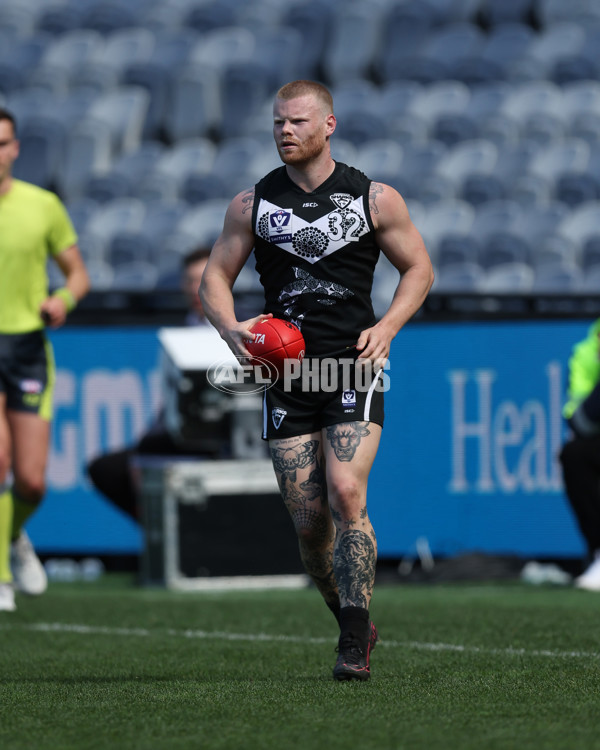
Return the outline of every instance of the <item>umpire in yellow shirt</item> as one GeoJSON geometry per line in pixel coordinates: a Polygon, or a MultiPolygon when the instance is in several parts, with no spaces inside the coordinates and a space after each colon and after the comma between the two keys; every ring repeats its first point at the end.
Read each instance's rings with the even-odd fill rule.
{"type": "Polygon", "coordinates": [[[13,611],[15,607],[14,589],[30,594],[42,594],[47,586],[45,572],[22,526],[39,505],[44,495],[52,413],[52,393],[55,376],[53,353],[44,331],[45,327],[57,328],[63,325],[68,314],[89,291],[89,277],[78,247],[76,234],[64,206],[56,195],[51,192],[14,178],[12,174],[13,165],[19,154],[15,118],[9,111],[0,108],[0,611],[13,611]],[[49,296],[46,266],[49,257],[56,263],[65,277],[65,285],[49,296]]]}

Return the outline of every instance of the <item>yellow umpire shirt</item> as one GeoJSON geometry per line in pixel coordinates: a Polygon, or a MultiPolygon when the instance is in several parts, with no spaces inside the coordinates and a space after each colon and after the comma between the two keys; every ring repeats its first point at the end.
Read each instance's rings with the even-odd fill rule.
{"type": "Polygon", "coordinates": [[[14,179],[11,188],[6,194],[0,196],[0,333],[8,334],[25,333],[44,328],[39,312],[40,305],[48,295],[47,260],[77,243],[77,236],[66,210],[59,198],[54,193],[23,181],[14,179]]]}

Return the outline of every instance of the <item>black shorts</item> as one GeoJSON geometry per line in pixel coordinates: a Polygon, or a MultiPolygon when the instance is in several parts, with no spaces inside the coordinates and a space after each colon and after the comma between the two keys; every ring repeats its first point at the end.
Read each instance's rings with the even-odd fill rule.
{"type": "Polygon", "coordinates": [[[52,347],[42,330],[21,334],[0,334],[0,392],[6,395],[7,408],[16,411],[38,414],[42,418],[50,420],[52,416],[52,394],[55,377],[55,368],[52,347]]]}
{"type": "Polygon", "coordinates": [[[345,354],[341,357],[313,358],[304,361],[299,377],[277,381],[275,385],[265,390],[263,404],[263,440],[280,439],[318,432],[327,426],[348,422],[360,421],[373,422],[383,427],[384,417],[384,392],[389,386],[389,376],[383,371],[375,372],[369,363],[364,367],[356,365],[356,355],[345,354]]]}

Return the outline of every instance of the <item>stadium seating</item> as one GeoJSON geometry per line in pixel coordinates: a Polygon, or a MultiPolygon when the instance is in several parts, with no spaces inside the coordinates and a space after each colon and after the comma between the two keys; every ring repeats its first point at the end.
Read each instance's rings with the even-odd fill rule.
{"type": "MultiPolygon", "coordinates": [[[[412,209],[440,273],[436,288],[492,289],[510,280],[509,263],[518,289],[574,288],[598,262],[597,205],[600,197],[600,5],[594,0],[374,0],[370,3],[293,0],[289,3],[197,0],[5,0],[0,6],[0,100],[16,113],[23,147],[15,174],[58,191],[72,209],[79,228],[100,264],[93,270],[100,285],[110,285],[113,276],[100,263],[108,259],[117,266],[157,258],[151,236],[127,225],[117,227],[113,247],[93,219],[111,204],[129,200],[145,205],[172,207],[177,219],[161,237],[164,254],[156,283],[178,284],[178,260],[184,250],[215,236],[216,224],[200,234],[194,219],[206,205],[227,200],[280,163],[272,142],[271,99],[280,83],[300,77],[322,80],[333,90],[338,126],[331,143],[334,156],[399,189],[412,209]],[[532,273],[518,274],[517,263],[529,268],[532,273]]],[[[128,278],[150,287],[150,276],[118,274],[117,284],[128,278]]]]}
{"type": "Polygon", "coordinates": [[[325,0],[300,0],[291,4],[284,12],[282,18],[282,26],[291,28],[299,33],[302,39],[302,57],[295,77],[318,79],[320,63],[328,40],[329,30],[333,24],[335,11],[333,4],[325,0]]]}
{"type": "Polygon", "coordinates": [[[26,180],[42,187],[51,188],[56,186],[56,180],[63,162],[67,139],[67,130],[61,120],[45,115],[36,116],[32,115],[24,123],[19,132],[19,136],[22,146],[22,154],[15,164],[14,173],[17,178],[26,180]]]}
{"type": "Polygon", "coordinates": [[[376,1],[368,3],[347,3],[343,12],[337,15],[321,60],[323,74],[333,86],[341,81],[359,78],[368,78],[370,66],[379,42],[383,18],[383,5],[376,1]]]}
{"type": "Polygon", "coordinates": [[[92,175],[108,171],[113,157],[110,128],[105,122],[85,118],[75,125],[71,131],[66,148],[64,163],[56,177],[59,192],[68,202],[83,196],[85,186],[92,175]]]}
{"type": "Polygon", "coordinates": [[[434,253],[436,266],[443,273],[447,267],[451,267],[457,264],[472,263],[478,263],[480,251],[479,245],[469,234],[459,233],[444,232],[441,236],[434,253]]]}
{"type": "Polygon", "coordinates": [[[528,264],[516,260],[501,263],[489,269],[479,284],[478,290],[483,293],[501,293],[530,292],[534,286],[535,276],[535,272],[528,264]]]}
{"type": "Polygon", "coordinates": [[[220,94],[221,106],[221,120],[218,136],[223,139],[238,137],[246,133],[246,125],[257,112],[272,90],[272,73],[262,62],[254,61],[231,62],[223,68],[221,76],[220,94]]]}
{"type": "Polygon", "coordinates": [[[433,290],[438,292],[451,293],[463,292],[472,293],[479,293],[485,278],[485,272],[483,268],[476,263],[468,262],[464,262],[446,266],[441,274],[436,274],[436,279],[433,286],[433,290]]]}
{"type": "Polygon", "coordinates": [[[532,291],[543,293],[557,293],[574,292],[581,288],[583,280],[583,274],[580,268],[576,264],[568,262],[550,263],[547,265],[540,265],[536,267],[532,291]]]}
{"type": "Polygon", "coordinates": [[[144,292],[152,291],[156,288],[158,280],[159,272],[155,264],[145,261],[134,261],[118,265],[114,269],[114,276],[111,285],[111,290],[124,291],[128,291],[134,289],[144,292]]]}

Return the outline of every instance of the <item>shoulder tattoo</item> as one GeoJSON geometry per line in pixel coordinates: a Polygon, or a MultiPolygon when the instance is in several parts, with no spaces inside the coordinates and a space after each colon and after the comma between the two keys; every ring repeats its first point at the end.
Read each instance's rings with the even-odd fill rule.
{"type": "Polygon", "coordinates": [[[370,211],[374,214],[379,214],[379,209],[377,203],[377,196],[382,194],[384,189],[383,184],[376,182],[371,182],[369,193],[369,203],[370,211]]]}
{"type": "Polygon", "coordinates": [[[252,188],[245,191],[244,192],[241,198],[243,204],[242,213],[244,214],[252,210],[254,202],[255,190],[252,188]]]}

